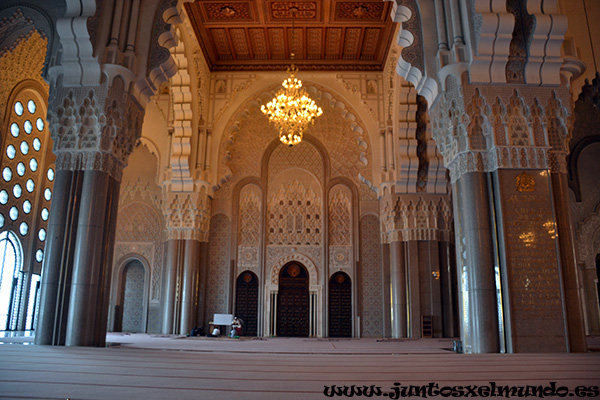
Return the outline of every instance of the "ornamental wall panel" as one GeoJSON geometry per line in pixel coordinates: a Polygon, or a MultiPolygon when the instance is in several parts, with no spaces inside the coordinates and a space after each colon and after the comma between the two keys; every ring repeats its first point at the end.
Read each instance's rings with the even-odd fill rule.
{"type": "Polygon", "coordinates": [[[229,218],[225,215],[220,213],[213,216],[211,220],[209,242],[208,266],[206,288],[206,305],[205,324],[211,321],[215,313],[227,313],[229,309],[230,275],[230,254],[231,232],[231,224],[229,218]]]}
{"type": "Polygon", "coordinates": [[[358,276],[359,293],[361,293],[361,308],[359,311],[361,326],[360,330],[362,337],[381,337],[383,334],[383,292],[384,294],[381,249],[381,242],[379,233],[380,229],[378,217],[374,215],[365,215],[360,220],[360,238],[359,242],[360,258],[360,272],[358,276]]]}

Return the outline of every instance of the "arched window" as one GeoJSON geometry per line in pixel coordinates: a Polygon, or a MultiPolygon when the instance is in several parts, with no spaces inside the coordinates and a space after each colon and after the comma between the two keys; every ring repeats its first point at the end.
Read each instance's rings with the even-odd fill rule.
{"type": "Polygon", "coordinates": [[[15,320],[15,311],[17,315],[20,297],[18,288],[22,286],[21,277],[22,262],[23,260],[21,246],[18,238],[13,232],[5,231],[0,234],[0,330],[10,330],[15,320]]]}
{"type": "MultiPolygon", "coordinates": [[[[28,330],[34,328],[40,277],[45,245],[55,171],[53,165],[55,158],[51,151],[50,138],[46,118],[47,99],[42,95],[45,91],[34,82],[25,81],[15,87],[6,111],[5,127],[0,156],[0,231],[14,236],[22,249],[19,264],[14,272],[13,283],[5,283],[3,278],[2,288],[11,292],[13,308],[3,315],[6,325],[0,319],[0,329],[19,330],[28,330]],[[5,285],[12,285],[12,289],[5,289],[5,285]]],[[[5,299],[2,297],[0,312],[5,312],[5,299]]],[[[10,252],[11,244],[4,247],[10,252]]],[[[10,240],[6,244],[15,242],[10,240]]]]}

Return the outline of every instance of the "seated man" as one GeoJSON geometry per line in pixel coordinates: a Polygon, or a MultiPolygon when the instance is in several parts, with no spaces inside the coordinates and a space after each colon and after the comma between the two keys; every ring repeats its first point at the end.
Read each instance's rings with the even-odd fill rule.
{"type": "Polygon", "coordinates": [[[214,326],[213,332],[207,335],[209,337],[219,337],[220,335],[220,331],[218,326],[214,326]]]}

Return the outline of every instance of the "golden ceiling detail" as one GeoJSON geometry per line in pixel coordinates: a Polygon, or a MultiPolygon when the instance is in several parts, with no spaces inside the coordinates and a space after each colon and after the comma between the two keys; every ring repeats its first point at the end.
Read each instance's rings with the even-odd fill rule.
{"type": "Polygon", "coordinates": [[[186,3],[186,8],[196,35],[211,71],[258,70],[286,70],[293,49],[297,66],[303,70],[332,70],[383,71],[385,57],[392,41],[394,26],[389,15],[392,3],[379,0],[367,1],[335,0],[287,1],[259,0],[241,0],[222,2],[211,0],[197,0],[192,3],[186,3]],[[289,11],[290,7],[296,8],[294,29],[292,29],[292,15],[289,11]]]}

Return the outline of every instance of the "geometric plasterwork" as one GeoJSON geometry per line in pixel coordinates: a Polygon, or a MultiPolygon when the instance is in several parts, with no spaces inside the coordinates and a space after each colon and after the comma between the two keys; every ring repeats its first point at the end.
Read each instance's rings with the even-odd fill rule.
{"type": "Polygon", "coordinates": [[[261,193],[259,188],[255,185],[250,184],[245,186],[240,192],[239,207],[238,230],[238,247],[237,266],[238,274],[245,270],[249,270],[260,276],[260,249],[262,226],[261,209],[262,211],[261,193]]]}
{"type": "Polygon", "coordinates": [[[323,207],[321,197],[311,189],[296,179],[284,186],[283,184],[271,195],[267,204],[267,244],[272,245],[312,245],[317,246],[323,244],[323,207]]]}
{"type": "Polygon", "coordinates": [[[29,36],[21,39],[12,47],[1,53],[0,60],[0,89],[0,121],[4,121],[4,113],[7,108],[8,97],[11,93],[13,88],[20,82],[27,79],[33,80],[42,85],[47,94],[48,89],[48,85],[42,77],[42,72],[47,51],[48,39],[43,37],[34,29],[29,36]]]}
{"type": "Polygon", "coordinates": [[[163,189],[163,214],[165,215],[166,223],[167,240],[194,240],[202,242],[208,242],[211,210],[211,201],[204,187],[193,192],[168,192],[163,189]]]}
{"type": "Polygon", "coordinates": [[[115,268],[130,255],[141,255],[148,263],[151,270],[150,289],[150,299],[156,301],[160,299],[163,241],[162,217],[159,213],[158,208],[149,199],[141,200],[139,196],[134,199],[130,196],[125,196],[125,200],[120,203],[115,236],[114,264],[115,268]]]}
{"type": "Polygon", "coordinates": [[[361,336],[366,337],[380,337],[383,335],[384,307],[384,290],[381,247],[379,221],[376,215],[369,214],[360,218],[360,236],[359,245],[361,260],[358,278],[361,283],[361,299],[359,312],[361,325],[361,336]]]}
{"type": "Polygon", "coordinates": [[[399,241],[424,240],[429,241],[452,241],[453,228],[452,223],[452,209],[448,196],[430,195],[417,196],[403,195],[397,195],[382,199],[382,212],[380,218],[383,244],[399,241]]]}
{"type": "Polygon", "coordinates": [[[123,168],[127,165],[127,159],[141,133],[141,127],[144,111],[137,102],[127,91],[123,79],[116,77],[109,88],[106,83],[95,87],[66,87],[58,84],[54,85],[49,101],[48,118],[56,156],[56,166],[58,170],[90,170],[106,172],[117,181],[121,180],[123,168]]]}
{"type": "Polygon", "coordinates": [[[352,274],[353,257],[352,248],[352,206],[350,198],[351,194],[347,187],[341,185],[337,185],[330,191],[329,208],[329,256],[330,274],[343,270],[349,274],[352,274]]]}
{"type": "Polygon", "coordinates": [[[569,101],[568,92],[555,90],[550,88],[525,88],[518,90],[505,87],[482,87],[463,85],[464,101],[462,96],[444,94],[431,110],[433,134],[444,160],[444,164],[450,171],[451,182],[455,182],[462,174],[469,172],[489,172],[501,168],[524,169],[550,169],[557,172],[566,172],[566,145],[572,124],[568,111],[562,104],[569,101]]]}
{"type": "Polygon", "coordinates": [[[319,276],[317,267],[316,267],[314,258],[306,254],[305,249],[298,247],[300,248],[285,249],[287,250],[284,255],[279,252],[271,254],[269,258],[270,262],[267,263],[267,270],[271,270],[271,284],[276,286],[279,282],[280,269],[286,264],[292,261],[296,261],[303,264],[307,268],[309,276],[309,283],[311,287],[317,285],[319,281],[319,276]]]}
{"type": "MultiPolygon", "coordinates": [[[[307,133],[316,139],[323,145],[328,153],[331,163],[330,177],[343,176],[352,180],[358,188],[361,199],[376,199],[376,194],[372,188],[373,174],[370,161],[372,157],[367,135],[354,114],[347,109],[345,103],[333,97],[331,93],[318,90],[311,86],[306,89],[324,110],[324,115],[308,128],[307,133]]],[[[214,194],[215,198],[230,198],[234,184],[247,176],[261,177],[263,153],[277,136],[276,131],[260,111],[259,107],[263,100],[270,100],[273,94],[265,92],[262,97],[250,101],[241,107],[234,120],[229,123],[219,147],[218,184],[219,188],[214,194]]],[[[275,150],[272,156],[274,164],[291,164],[283,155],[286,149],[292,156],[297,153],[299,162],[306,163],[302,168],[312,172],[317,179],[321,180],[323,161],[318,160],[323,157],[314,149],[305,148],[304,151],[284,148],[275,150]]],[[[269,162],[269,179],[275,178],[269,162]]],[[[297,148],[303,147],[302,142],[297,148]]]]}
{"type": "Polygon", "coordinates": [[[577,224],[576,238],[577,238],[576,244],[579,263],[583,262],[588,269],[593,269],[596,264],[596,258],[597,254],[600,254],[600,211],[586,217],[585,219],[577,224]]]}

